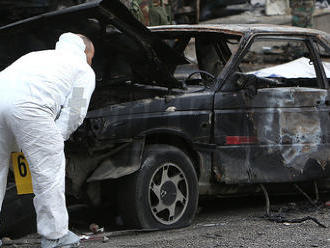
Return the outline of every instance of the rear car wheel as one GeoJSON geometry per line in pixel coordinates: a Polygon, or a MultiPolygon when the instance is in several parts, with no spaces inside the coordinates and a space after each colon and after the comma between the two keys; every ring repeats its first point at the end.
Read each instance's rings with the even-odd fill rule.
{"type": "Polygon", "coordinates": [[[123,178],[118,199],[119,210],[126,225],[142,228],[153,229],[160,229],[184,227],[191,224],[196,212],[198,203],[198,182],[196,173],[192,162],[188,156],[182,151],[175,147],[167,145],[150,145],[145,150],[141,169],[137,173],[123,178]]]}

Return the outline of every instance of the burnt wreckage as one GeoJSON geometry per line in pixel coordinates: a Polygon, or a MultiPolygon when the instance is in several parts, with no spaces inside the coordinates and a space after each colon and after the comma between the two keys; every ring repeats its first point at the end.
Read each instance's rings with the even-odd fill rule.
{"type": "Polygon", "coordinates": [[[191,223],[196,212],[199,196],[212,195],[226,196],[235,194],[261,192],[259,184],[274,184],[276,189],[288,192],[288,185],[299,182],[317,182],[320,188],[325,185],[330,174],[329,164],[330,112],[329,86],[323,61],[329,53],[329,35],[320,31],[289,27],[265,25],[178,25],[147,28],[137,21],[121,3],[115,0],[100,0],[62,10],[41,15],[0,28],[1,44],[0,61],[2,69],[26,52],[52,48],[61,33],[69,31],[83,33],[92,38],[96,48],[94,66],[97,76],[97,85],[86,120],[66,144],[68,195],[98,205],[105,201],[117,199],[118,209],[126,224],[147,228],[168,228],[185,226],[191,223]],[[280,61],[284,63],[301,57],[307,57],[314,74],[309,77],[258,76],[258,68],[253,67],[257,55],[262,57],[261,66],[266,64],[265,56],[276,57],[280,49],[287,49],[280,61]],[[282,46],[273,47],[266,49],[266,42],[280,42],[282,46]],[[288,42],[300,44],[288,50],[288,42]],[[109,192],[112,187],[114,193],[110,196],[109,192]],[[256,52],[260,47],[264,53],[256,52]]]}

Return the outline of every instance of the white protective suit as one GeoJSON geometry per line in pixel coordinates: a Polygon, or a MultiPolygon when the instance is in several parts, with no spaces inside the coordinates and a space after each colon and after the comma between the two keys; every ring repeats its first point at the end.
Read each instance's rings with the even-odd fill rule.
{"type": "Polygon", "coordinates": [[[65,165],[64,142],[70,135],[83,121],[86,115],[90,99],[95,87],[95,76],[94,72],[87,62],[85,52],[85,44],[79,36],[71,33],[61,35],[55,50],[48,50],[30,53],[22,57],[0,73],[0,208],[5,194],[10,157],[10,153],[15,150],[16,144],[24,153],[30,166],[35,196],[34,203],[37,215],[37,223],[38,233],[48,239],[59,239],[68,233],[68,216],[65,199],[65,165]]]}

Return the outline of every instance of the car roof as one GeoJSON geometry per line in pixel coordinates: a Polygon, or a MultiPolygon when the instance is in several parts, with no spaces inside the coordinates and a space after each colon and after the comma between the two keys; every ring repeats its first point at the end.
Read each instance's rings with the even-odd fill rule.
{"type": "Polygon", "coordinates": [[[243,35],[247,33],[258,34],[264,33],[285,34],[309,35],[314,36],[319,36],[323,38],[328,41],[330,41],[330,35],[327,33],[319,30],[303,28],[291,26],[278,25],[268,24],[198,24],[194,25],[170,25],[164,26],[148,27],[153,31],[180,31],[203,32],[216,32],[230,34],[239,35],[243,35]]]}

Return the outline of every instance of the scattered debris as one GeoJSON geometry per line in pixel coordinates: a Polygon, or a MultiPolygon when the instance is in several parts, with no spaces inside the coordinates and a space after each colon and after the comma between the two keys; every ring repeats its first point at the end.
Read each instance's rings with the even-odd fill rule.
{"type": "Polygon", "coordinates": [[[93,223],[89,226],[89,230],[93,232],[93,234],[102,233],[104,232],[104,228],[100,228],[97,224],[93,223]]]}
{"type": "MultiPolygon", "coordinates": [[[[289,219],[283,216],[282,209],[283,208],[280,209],[279,214],[272,214],[270,210],[270,202],[268,193],[265,186],[262,184],[260,184],[260,187],[264,194],[266,201],[266,214],[262,218],[278,223],[282,223],[287,226],[289,226],[291,222],[292,223],[301,223],[310,220],[314,222],[320,226],[320,227],[327,228],[325,225],[320,222],[315,218],[310,216],[302,217],[304,218],[289,219]]],[[[307,193],[306,193],[296,184],[294,184],[294,186],[298,191],[304,195],[309,202],[311,204],[317,209],[319,209],[319,206],[318,206],[316,201],[314,201],[309,197],[307,193]]],[[[296,207],[296,203],[290,203],[290,207],[292,208],[296,207]]],[[[315,185],[314,183],[315,190],[318,192],[316,183],[315,185]]]]}
{"type": "Polygon", "coordinates": [[[212,233],[208,233],[204,235],[202,235],[202,236],[208,239],[213,239],[218,240],[216,239],[222,238],[222,235],[215,233],[216,234],[212,233]]]}
{"type": "MultiPolygon", "coordinates": [[[[136,235],[139,233],[143,233],[150,232],[159,231],[159,229],[137,229],[125,230],[109,232],[104,232],[104,229],[102,228],[98,230],[103,230],[102,232],[92,233],[84,233],[84,234],[80,236],[81,242],[96,241],[108,242],[109,241],[111,237],[125,236],[130,235],[136,235]]],[[[98,226],[96,224],[92,224],[94,225],[98,226]]],[[[95,226],[93,226],[94,229],[95,226]]]]}
{"type": "Polygon", "coordinates": [[[327,226],[326,226],[320,222],[315,218],[310,216],[302,217],[304,218],[290,219],[284,218],[283,216],[279,215],[274,215],[270,216],[266,216],[265,218],[268,220],[273,221],[277,223],[282,223],[286,225],[290,224],[291,223],[300,223],[304,222],[308,220],[310,220],[314,222],[319,225],[319,226],[323,228],[327,228],[327,226]]]}
{"type": "Polygon", "coordinates": [[[201,226],[205,227],[208,227],[221,226],[225,225],[225,223],[213,223],[209,224],[204,224],[201,226]]]}
{"type": "Polygon", "coordinates": [[[110,239],[108,237],[104,236],[103,239],[103,243],[105,243],[109,241],[110,239]]]}
{"type": "Polygon", "coordinates": [[[27,246],[35,245],[39,245],[40,243],[40,239],[24,239],[12,240],[9,238],[3,238],[2,241],[2,245],[5,246],[14,246],[14,247],[18,245],[27,246]]]}

